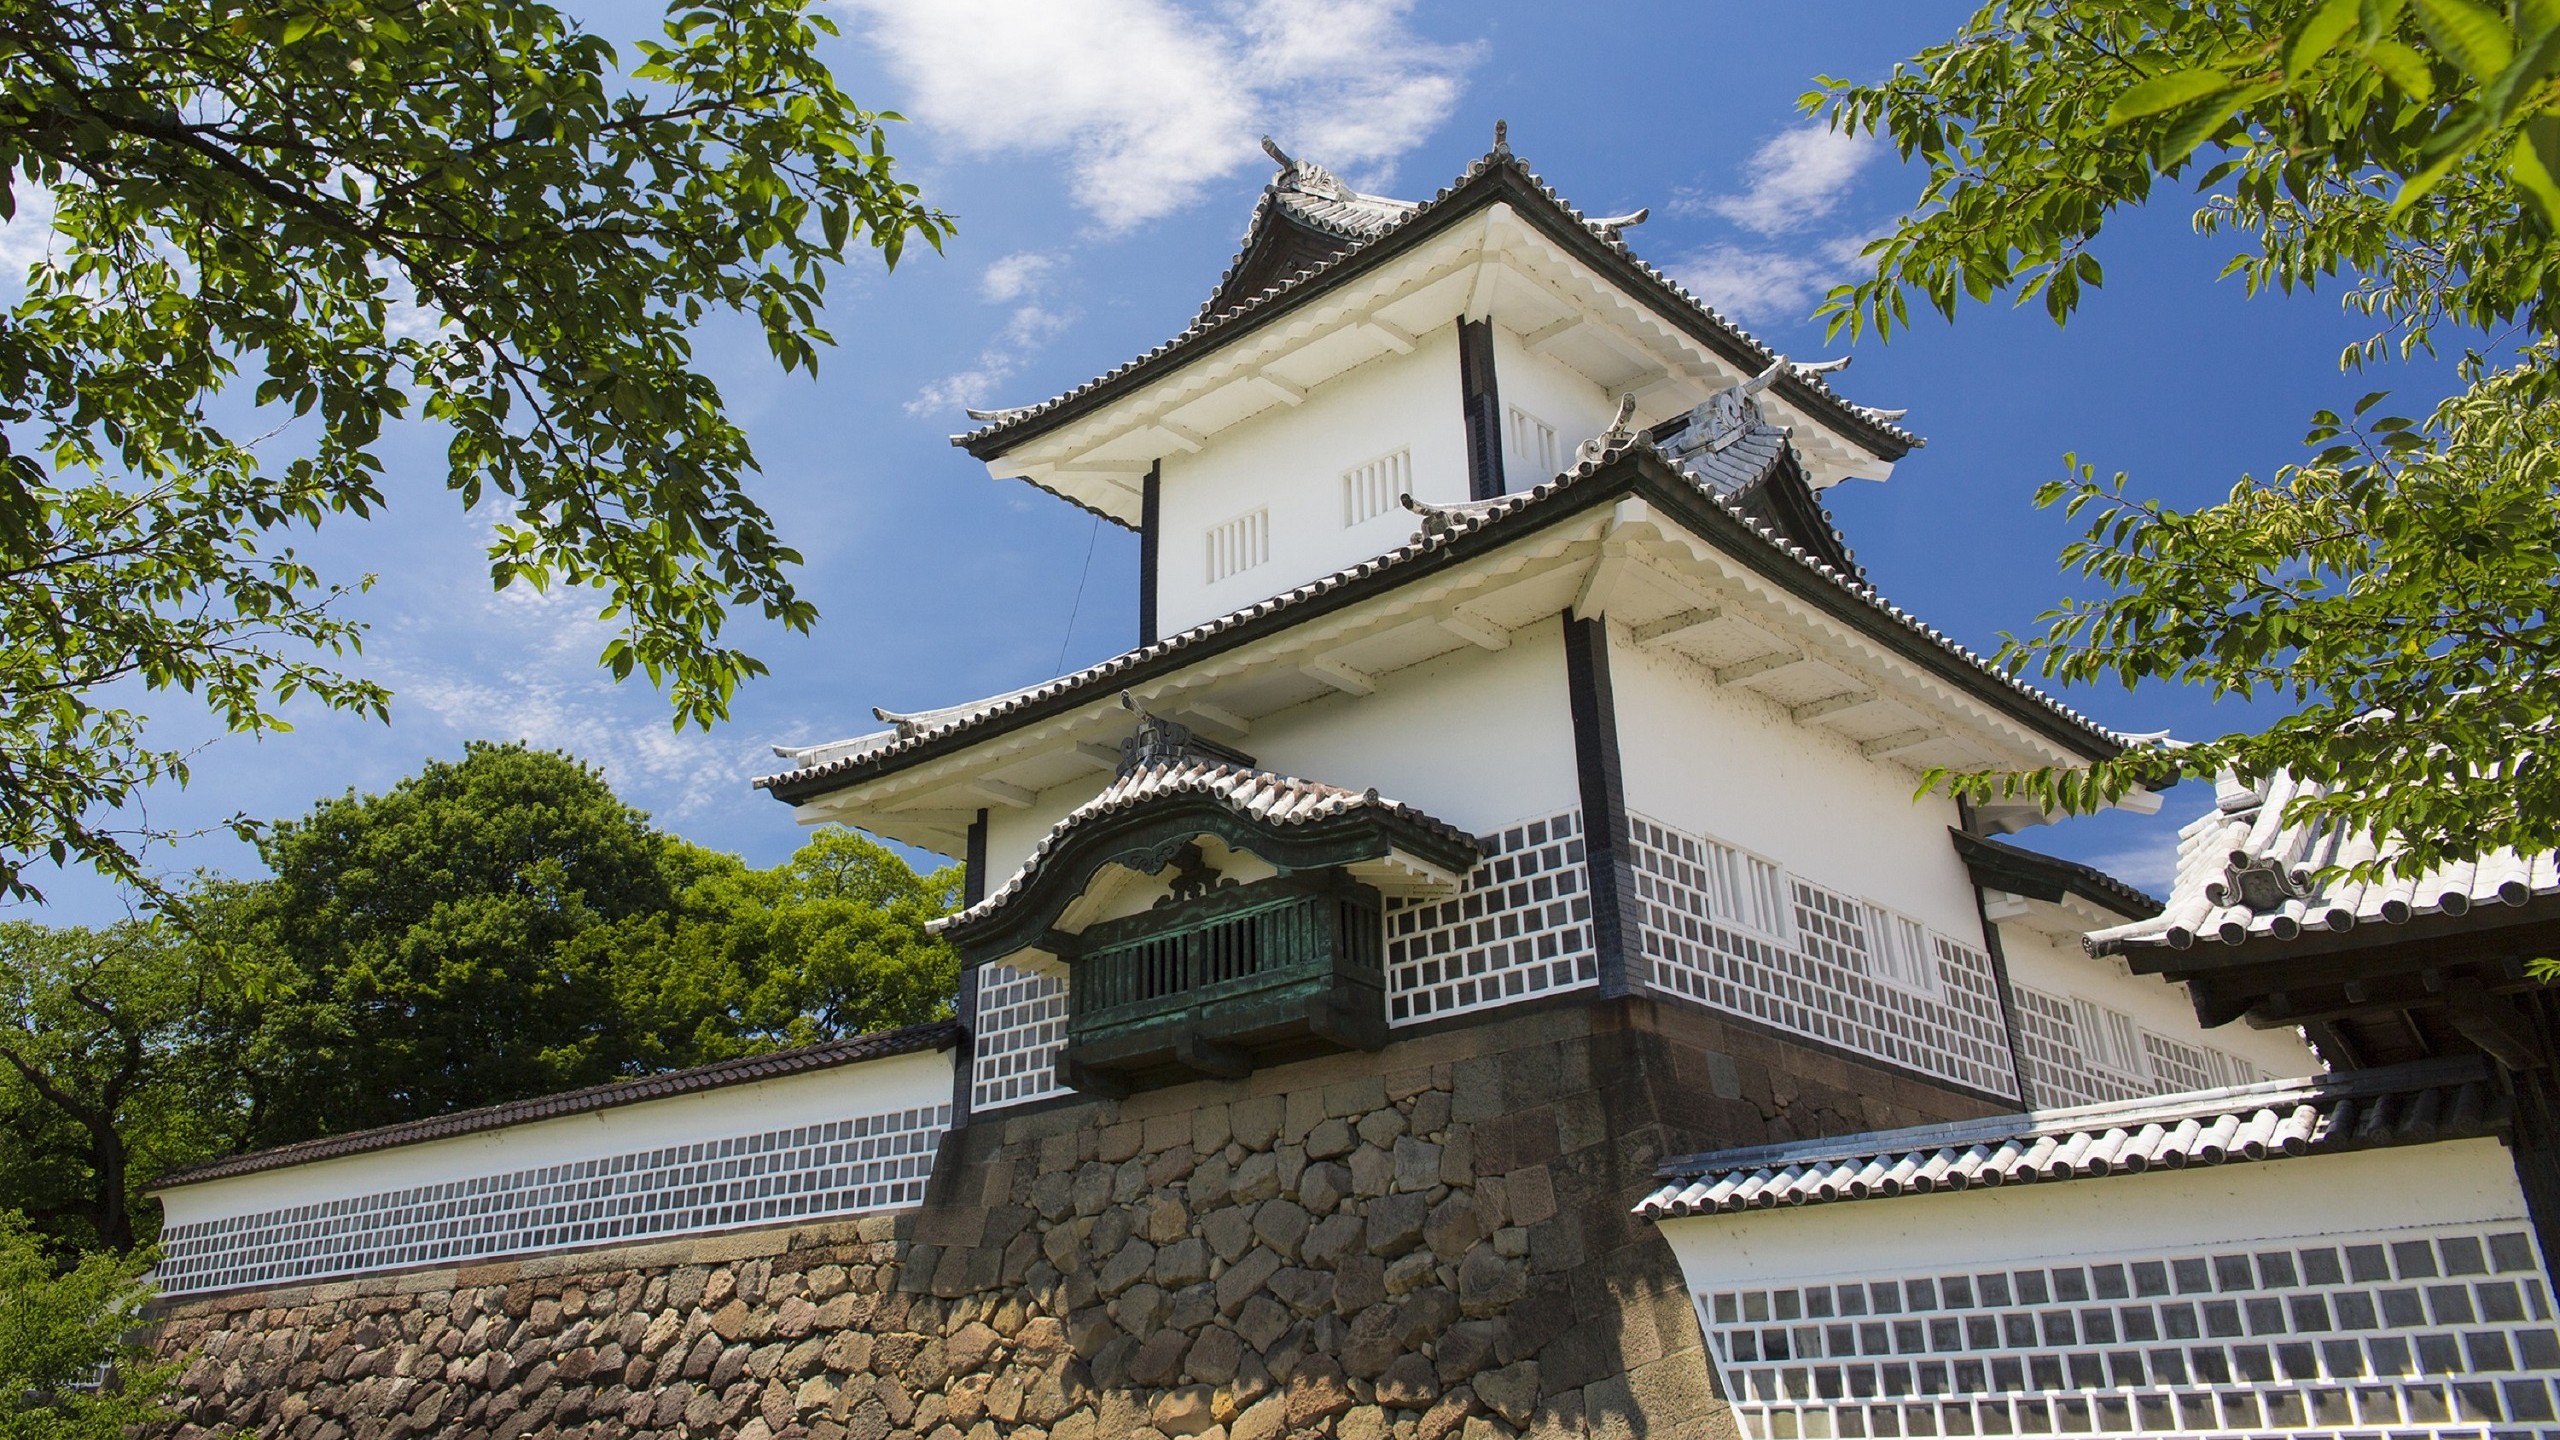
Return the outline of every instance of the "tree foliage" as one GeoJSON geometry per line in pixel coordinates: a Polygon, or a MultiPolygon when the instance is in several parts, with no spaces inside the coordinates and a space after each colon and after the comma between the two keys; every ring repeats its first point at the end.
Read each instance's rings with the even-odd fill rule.
{"type": "Polygon", "coordinates": [[[174,1165],[203,1158],[241,1139],[240,1079],[223,1042],[230,977],[154,923],[126,923],[103,930],[19,923],[0,924],[0,1138],[0,1207],[21,1210],[63,1249],[125,1251],[138,1243],[134,1204],[147,1181],[174,1165]]]}
{"type": "Polygon", "coordinates": [[[1913,298],[1945,316],[2003,293],[2065,322],[2104,280],[2095,247],[2109,218],[2169,181],[2193,185],[2198,233],[2236,246],[2225,268],[2253,293],[2330,290],[2370,325],[2341,368],[2434,356],[2439,332],[2491,351],[2459,358],[2460,391],[2421,419],[2390,414],[2377,393],[2311,417],[2306,458],[2192,513],[2138,499],[2080,462],[2038,497],[2087,522],[2064,564],[2105,588],[2096,599],[2064,601],[2001,657],[2061,680],[2180,681],[2222,696],[2283,698],[2294,711],[2274,727],[2068,770],[1932,777],[1974,796],[2023,793],[2072,810],[2181,775],[2292,773],[2334,788],[2293,815],[2396,832],[2410,870],[2508,845],[2527,852],[2560,846],[2560,788],[2539,753],[2560,700],[2560,650],[2546,616],[2560,525],[2560,426],[2554,419],[2560,280],[2560,0],[2521,0],[2502,12],[2474,0],[2049,0],[1984,7],[1957,34],[1869,86],[1827,79],[1805,102],[1844,130],[1882,134],[1925,175],[1917,206],[1869,250],[1875,274],[1834,292],[1825,308],[1834,331],[1907,327],[1913,298]]]}
{"type": "Polygon", "coordinates": [[[0,1209],[0,1440],[123,1440],[140,1428],[173,1416],[163,1401],[181,1368],[131,1341],[150,1291],[143,1277],[153,1260],[149,1253],[90,1252],[67,1269],[56,1265],[23,1217],[0,1209]]]}
{"type": "Polygon", "coordinates": [[[910,239],[939,245],[950,224],[895,177],[881,124],[837,87],[817,53],[831,26],[810,0],[680,0],[627,57],[549,5],[295,0],[252,8],[218,0],[33,0],[0,13],[0,215],[45,230],[50,248],[0,322],[0,893],[27,894],[28,859],[78,860],[141,882],[132,836],[98,818],[156,780],[186,777],[186,754],[150,743],[139,712],[100,692],[119,682],[196,694],[234,731],[282,730],[282,703],[302,694],[344,711],[383,713],[384,688],[337,668],[362,635],[342,603],[367,581],[327,579],[291,546],[294,533],[385,505],[381,446],[388,424],[422,418],[447,436],[447,485],[497,521],[488,556],[494,583],[592,587],[615,631],[601,658],[618,679],[639,671],[670,689],[679,725],[723,716],[735,685],[763,668],[724,636],[732,608],[805,630],[814,614],[786,573],[796,558],[743,487],[755,458],[688,338],[694,326],[728,313],[755,324],[784,368],[815,367],[826,278],[858,246],[894,262],[910,239]]]}

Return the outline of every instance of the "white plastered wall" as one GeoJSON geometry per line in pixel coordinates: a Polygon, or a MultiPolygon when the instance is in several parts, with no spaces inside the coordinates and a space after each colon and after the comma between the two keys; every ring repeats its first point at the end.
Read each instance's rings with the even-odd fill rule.
{"type": "Polygon", "coordinates": [[[1242,744],[1265,769],[1354,789],[1371,788],[1475,835],[1519,820],[1561,813],[1579,806],[1571,717],[1566,694],[1561,626],[1550,619],[1513,633],[1509,647],[1494,653],[1470,647],[1384,676],[1371,696],[1332,695],[1265,717],[1242,744]]]}
{"type": "Polygon", "coordinates": [[[1717,687],[1703,668],[1675,655],[1635,647],[1613,627],[1609,659],[1628,809],[1683,830],[1756,852],[1815,884],[1894,909],[1967,946],[1981,946],[1982,930],[1971,881],[1946,831],[1959,820],[1953,801],[1935,795],[1914,799],[1916,777],[1908,770],[1867,759],[1850,740],[1821,727],[1798,725],[1775,703],[1730,687],[1717,687]]]}
{"type": "Polygon", "coordinates": [[[520,1170],[950,1103],[953,1085],[951,1053],[927,1051],[375,1151],[159,1190],[167,1226],[172,1227],[520,1170]]]}
{"type": "Polygon", "coordinates": [[[2322,1065],[2296,1031],[2259,1030],[2237,1023],[2208,1031],[2198,1024],[2184,988],[2153,977],[2132,975],[2115,960],[2089,957],[2074,938],[2058,937],[2014,922],[1997,926],[2013,984],[2064,998],[2084,998],[2130,1015],[2143,1028],[2190,1045],[2212,1047],[2282,1079],[2321,1073],[2322,1065]]]}
{"type": "Polygon", "coordinates": [[[1411,537],[1414,518],[1400,506],[1356,526],[1344,525],[1342,472],[1402,449],[1411,450],[1411,493],[1434,502],[1461,502],[1469,498],[1455,326],[1418,336],[1411,354],[1383,356],[1323,383],[1295,408],[1279,404],[1213,437],[1199,453],[1163,456],[1159,500],[1158,629],[1166,635],[1236,610],[1396,547],[1411,537]],[[1210,529],[1267,506],[1270,560],[1213,584],[1207,579],[1207,537],[1210,529]]]}
{"type": "Polygon", "coordinates": [[[1557,436],[1557,471],[1570,467],[1576,446],[1606,429],[1615,414],[1616,398],[1577,371],[1525,347],[1515,333],[1501,323],[1494,324],[1496,386],[1504,411],[1506,474],[1506,491],[1521,492],[1553,478],[1553,473],[1538,474],[1509,450],[1509,412],[1514,406],[1553,427],[1557,436]]]}
{"type": "Polygon", "coordinates": [[[1692,1293],[1741,1286],[1808,1283],[1978,1265],[1992,1268],[2060,1257],[2079,1261],[2409,1227],[2523,1223],[2525,1205],[2506,1151],[2495,1140],[2479,1139],[2333,1155],[2194,1167],[2086,1181],[2021,1185],[1666,1220],[1660,1224],[1692,1293]]]}

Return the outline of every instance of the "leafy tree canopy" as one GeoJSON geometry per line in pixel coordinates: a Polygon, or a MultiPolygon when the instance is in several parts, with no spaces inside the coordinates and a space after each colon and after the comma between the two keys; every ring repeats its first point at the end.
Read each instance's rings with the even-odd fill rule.
{"type": "Polygon", "coordinates": [[[2222,696],[2280,698],[2293,712],[2269,728],[2069,771],[1936,777],[1974,795],[2028,793],[2060,808],[2081,808],[2176,775],[2293,773],[2337,788],[2293,815],[2397,832],[2410,870],[2508,845],[2525,852],[2560,846],[2560,783],[2540,751],[2560,700],[2560,644],[2547,613],[2560,528],[2560,310],[2560,0],[2519,0],[2502,10],[2474,0],[2050,0],[1987,5],[1959,33],[1871,86],[1827,79],[1805,102],[1845,130],[1882,134],[1925,174],[1918,205],[1869,250],[1876,273],[1830,296],[1833,331],[1906,327],[1913,299],[1951,319],[1965,303],[2008,294],[2065,322],[2104,279],[2095,248],[2108,219],[2170,181],[2195,189],[2197,232],[2235,246],[2224,272],[2260,292],[2331,291],[2371,326],[2341,367],[2435,355],[2439,335],[2492,350],[2459,358],[2460,391],[2419,419],[2391,414],[2380,393],[2310,416],[2307,457],[2193,512],[2142,499],[2078,461],[2038,496],[2087,523],[2065,567],[2106,587],[2098,598],[2066,601],[2002,650],[2006,663],[2071,682],[2173,680],[2222,696]]]}
{"type": "Polygon", "coordinates": [[[891,852],[848,832],[823,832],[781,868],[761,872],[666,834],[616,797],[598,772],[558,753],[482,743],[379,794],[325,800],[302,819],[274,826],[260,846],[274,878],[253,885],[204,942],[235,952],[244,973],[271,978],[242,1061],[255,1076],[254,1140],[270,1144],[398,1122],[791,1044],[913,1023],[945,1012],[957,972],[952,952],[922,928],[956,901],[956,872],[919,877],[891,852]]]}
{"type": "Polygon", "coordinates": [[[0,923],[0,1208],[23,1210],[58,1246],[71,1250],[129,1250],[138,1240],[133,1204],[143,1186],[164,1170],[236,1144],[243,1134],[239,1079],[220,1040],[230,977],[154,924],[128,923],[103,930],[0,923]]]}
{"type": "Polygon", "coordinates": [[[67,1271],[55,1264],[22,1216],[0,1209],[0,1440],[123,1440],[143,1426],[173,1418],[164,1401],[180,1369],[130,1340],[149,1292],[144,1276],[153,1259],[147,1251],[124,1255],[103,1251],[84,1254],[67,1271]],[[101,1366],[115,1367],[105,1383],[97,1383],[101,1366]]]}
{"type": "Polygon", "coordinates": [[[291,548],[292,532],[384,505],[380,443],[392,421],[424,418],[449,437],[447,483],[464,505],[491,507],[494,582],[593,587],[616,632],[601,657],[618,679],[639,670],[670,689],[679,724],[721,717],[736,684],[763,668],[724,636],[733,607],[803,630],[815,614],[786,574],[796,559],[743,486],[755,459],[687,338],[695,325],[725,313],[751,320],[785,369],[816,365],[827,276],[860,246],[894,263],[910,239],[940,246],[950,223],[895,177],[882,123],[838,88],[817,53],[832,26],[811,0],[677,0],[657,34],[620,51],[547,4],[33,0],[0,16],[0,215],[50,228],[50,252],[0,319],[0,894],[28,895],[27,862],[76,860],[142,884],[133,835],[98,819],[153,781],[186,778],[185,754],[149,743],[140,714],[101,691],[120,680],[196,694],[234,731],[283,730],[282,702],[303,694],[344,711],[383,714],[388,692],[337,667],[362,636],[340,602],[367,581],[327,579],[291,548]]]}

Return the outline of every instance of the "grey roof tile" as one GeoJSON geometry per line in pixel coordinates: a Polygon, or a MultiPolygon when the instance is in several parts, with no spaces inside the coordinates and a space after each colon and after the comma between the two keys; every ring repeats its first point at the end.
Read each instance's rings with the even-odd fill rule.
{"type": "Polygon", "coordinates": [[[650,1076],[306,1141],[180,1167],[162,1176],[152,1188],[163,1189],[529,1123],[955,1046],[963,1033],[956,1022],[942,1021],[779,1050],[650,1076]]]}
{"type": "MultiPolygon", "coordinates": [[[[1106,692],[1140,667],[1195,651],[1212,653],[1221,640],[1258,621],[1292,610],[1365,581],[1391,584],[1396,573],[1474,536],[1497,537],[1543,513],[1595,477],[1640,453],[1669,464],[1652,442],[1638,439],[1583,461],[1544,484],[1488,502],[1449,508],[1446,522],[1425,526],[1406,544],[1096,665],[976,704],[933,711],[930,724],[910,724],[809,749],[811,760],[792,770],[757,777],[752,784],[787,800],[824,782],[892,771],[918,751],[1075,697],[1106,692]]],[[[2032,686],[1888,600],[1871,585],[1783,536],[1692,471],[1682,470],[1681,477],[1770,549],[1794,562],[1810,579],[1833,587],[1891,624],[1955,660],[1986,684],[2026,700],[2111,754],[2127,739],[2032,686]]]]}
{"type": "MultiPolygon", "coordinates": [[[[1446,212],[1453,197],[1482,177],[1504,170],[1518,177],[1531,194],[1589,234],[1648,285],[1737,346],[1757,371],[1778,359],[1778,353],[1636,255],[1625,243],[1620,228],[1594,222],[1568,203],[1506,148],[1484,154],[1432,197],[1396,214],[1378,207],[1405,204],[1372,196],[1358,197],[1365,204],[1303,205],[1294,195],[1290,202],[1292,215],[1323,216],[1339,225],[1348,247],[1241,301],[1224,294],[1244,256],[1240,254],[1193,322],[1180,333],[1106,373],[1047,400],[1000,411],[979,428],[951,438],[953,444],[985,457],[994,443],[1094,394],[1182,360],[1210,341],[1313,293],[1379,240],[1446,212]]],[[[1846,400],[1818,376],[1791,376],[1792,398],[1826,408],[1907,449],[1923,445],[1922,438],[1897,424],[1888,412],[1846,400]]],[[[1257,207],[1256,224],[1278,193],[1277,181],[1257,207]]]]}
{"type": "Polygon", "coordinates": [[[1409,805],[1381,797],[1375,789],[1359,791],[1220,762],[1186,760],[1142,766],[1116,777],[1100,794],[1073,809],[1046,833],[1020,867],[999,887],[973,906],[932,924],[937,931],[976,923],[1006,906],[1061,844],[1073,833],[1107,818],[1175,796],[1196,795],[1217,799],[1240,815],[1274,825],[1302,824],[1368,808],[1426,828],[1472,853],[1476,843],[1467,833],[1409,805]]]}
{"type": "Polygon", "coordinates": [[[1681,1157],[1658,1167],[1664,1184],[1634,1207],[1637,1215],[1656,1220],[1791,1206],[2104,1177],[2506,1134],[2512,1111],[2478,1056],[2322,1076],[1681,1157]]]}
{"type": "Polygon", "coordinates": [[[2253,789],[2225,777],[2212,810],[2181,828],[2176,875],[2166,906],[2156,917],[2089,933],[2084,942],[2093,955],[2159,948],[2186,950],[2201,942],[2235,946],[2259,940],[2287,941],[2315,932],[2340,933],[2365,925],[2403,925],[2416,918],[2523,905],[2560,894],[2560,854],[2521,855],[2503,848],[2479,859],[2436,867],[2413,879],[2387,876],[2401,847],[2366,832],[2286,821],[2289,803],[2321,794],[2321,787],[2281,774],[2253,789]],[[2369,864],[2384,866],[2386,878],[2361,882],[2343,873],[2369,864]]]}

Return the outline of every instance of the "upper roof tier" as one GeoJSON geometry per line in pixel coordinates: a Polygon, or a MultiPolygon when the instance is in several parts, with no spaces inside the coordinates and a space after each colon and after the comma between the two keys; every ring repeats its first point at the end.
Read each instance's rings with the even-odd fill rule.
{"type": "Polygon", "coordinates": [[[1282,165],[1258,203],[1241,249],[1208,302],[1181,334],[1103,376],[1038,405],[971,413],[986,424],[953,440],[1003,478],[1022,478],[1126,526],[1142,523],[1145,476],[1162,457],[1199,452],[1221,432],[1279,407],[1299,405],[1315,389],[1379,357],[1412,353],[1418,339],[1460,319],[1496,321],[1524,346],[1612,395],[1633,394],[1638,425],[1660,425],[1741,382],[1780,369],[1759,400],[1773,423],[1788,430],[1813,489],[1851,478],[1881,479],[1920,439],[1894,423],[1900,414],[1850,403],[1808,369],[1778,366],[1782,357],[1636,257],[1620,234],[1643,215],[1585,218],[1499,143],[1447,188],[1418,204],[1356,191],[1319,165],[1271,150],[1282,165]]]}

